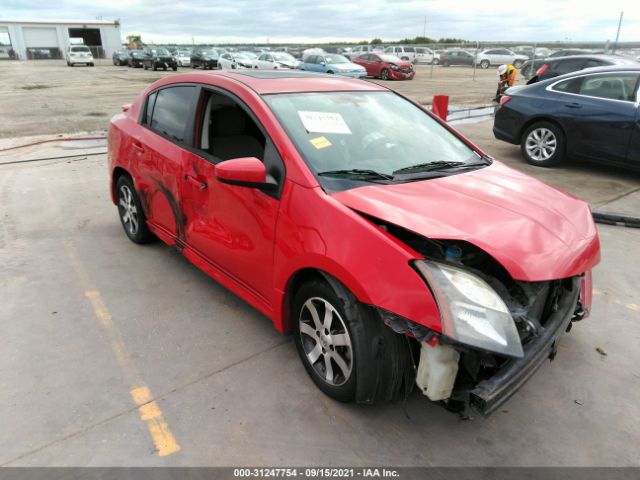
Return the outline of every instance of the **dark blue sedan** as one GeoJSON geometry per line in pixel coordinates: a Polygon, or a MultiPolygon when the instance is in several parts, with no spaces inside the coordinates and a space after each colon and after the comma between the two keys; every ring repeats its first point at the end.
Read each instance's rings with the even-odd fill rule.
{"type": "Polygon", "coordinates": [[[556,165],[568,157],[604,162],[640,168],[640,65],[634,66],[602,67],[583,70],[525,86],[511,87],[502,99],[495,116],[493,131],[496,138],[520,146],[525,160],[530,164],[546,167],[556,165]]]}

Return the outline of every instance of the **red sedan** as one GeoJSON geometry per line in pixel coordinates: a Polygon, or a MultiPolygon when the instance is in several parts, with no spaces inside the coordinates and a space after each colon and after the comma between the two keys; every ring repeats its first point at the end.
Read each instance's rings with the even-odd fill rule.
{"type": "Polygon", "coordinates": [[[365,67],[368,76],[372,76],[384,80],[411,80],[415,75],[415,71],[413,65],[410,61],[405,61],[393,55],[379,53],[367,53],[354,58],[352,62],[365,67]]]}
{"type": "Polygon", "coordinates": [[[155,82],[112,120],[109,135],[109,165],[112,198],[127,237],[140,245],[156,238],[179,250],[191,262],[267,316],[282,334],[293,334],[302,363],[319,389],[337,400],[370,403],[400,398],[417,385],[428,398],[461,410],[471,405],[486,415],[507,399],[546,359],[554,357],[558,340],[573,322],[587,316],[591,305],[591,270],[599,261],[599,242],[588,204],[497,162],[423,108],[375,83],[303,72],[248,70],[174,75],[155,82]]]}

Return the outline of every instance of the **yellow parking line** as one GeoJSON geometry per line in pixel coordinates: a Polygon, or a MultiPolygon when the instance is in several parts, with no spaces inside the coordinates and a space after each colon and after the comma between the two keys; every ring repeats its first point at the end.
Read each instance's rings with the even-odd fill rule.
{"type": "Polygon", "coordinates": [[[176,452],[181,449],[170,429],[157,403],[153,398],[148,388],[145,386],[131,390],[130,392],[133,399],[139,406],[138,410],[142,421],[145,421],[154,441],[159,456],[166,456],[176,452]]]}
{"type": "Polygon", "coordinates": [[[165,456],[178,452],[181,448],[170,429],[158,404],[155,400],[149,389],[140,378],[132,362],[118,329],[99,292],[94,286],[81,261],[77,250],[71,241],[64,241],[65,247],[82,288],[85,289],[85,295],[91,303],[94,313],[108,337],[110,346],[113,352],[126,380],[130,387],[130,395],[138,407],[140,419],[145,422],[154,443],[158,456],[165,456]]]}

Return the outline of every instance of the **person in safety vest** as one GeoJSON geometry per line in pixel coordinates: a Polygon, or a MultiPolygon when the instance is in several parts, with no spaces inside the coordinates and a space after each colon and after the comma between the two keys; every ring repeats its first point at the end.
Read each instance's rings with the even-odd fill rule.
{"type": "Polygon", "coordinates": [[[503,64],[498,67],[498,72],[499,80],[495,100],[495,101],[499,102],[500,98],[508,88],[515,85],[517,74],[517,69],[513,65],[509,64],[503,64]]]}

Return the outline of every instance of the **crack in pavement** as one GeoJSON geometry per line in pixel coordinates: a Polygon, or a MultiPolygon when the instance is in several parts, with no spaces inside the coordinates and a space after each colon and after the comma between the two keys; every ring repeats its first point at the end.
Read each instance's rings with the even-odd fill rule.
{"type": "Polygon", "coordinates": [[[270,352],[282,346],[291,342],[291,338],[287,337],[286,339],[271,346],[265,349],[254,353],[244,358],[213,371],[200,376],[192,380],[181,385],[166,391],[150,399],[142,405],[136,405],[76,431],[41,446],[19,455],[1,464],[0,467],[4,467],[58,444],[62,443],[68,440],[82,435],[94,429],[107,424],[115,419],[131,413],[137,412],[141,406],[160,400],[189,387],[211,378],[230,369],[270,352]]]}
{"type": "Polygon", "coordinates": [[[595,205],[593,205],[598,207],[599,208],[603,207],[623,198],[634,193],[638,191],[640,191],[640,186],[633,188],[614,197],[601,203],[595,205]]]}

